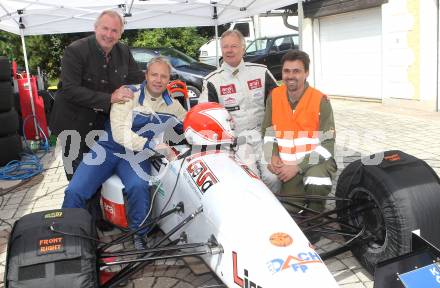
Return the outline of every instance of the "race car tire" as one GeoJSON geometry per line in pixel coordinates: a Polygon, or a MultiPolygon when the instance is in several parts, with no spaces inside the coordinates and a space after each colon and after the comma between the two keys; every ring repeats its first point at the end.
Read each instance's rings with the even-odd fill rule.
{"type": "Polygon", "coordinates": [[[349,224],[360,228],[365,227],[364,238],[357,238],[351,244],[351,251],[368,272],[373,274],[376,264],[382,261],[402,255],[409,252],[411,247],[411,232],[420,228],[422,236],[433,244],[439,246],[440,242],[440,228],[438,221],[440,214],[440,180],[431,167],[424,161],[400,151],[394,150],[370,156],[362,160],[358,160],[350,164],[344,169],[339,178],[336,189],[336,197],[347,198],[352,202],[342,201],[337,201],[337,208],[347,207],[352,204],[351,208],[339,213],[338,218],[347,219],[349,224]],[[377,159],[382,156],[382,161],[376,165],[365,165],[366,160],[377,159]]]}
{"type": "Polygon", "coordinates": [[[11,64],[9,60],[6,56],[0,56],[0,81],[10,81],[12,77],[12,71],[11,64]]]}
{"type": "Polygon", "coordinates": [[[12,82],[10,81],[1,81],[0,79],[0,113],[3,112],[8,111],[14,106],[13,95],[13,89],[12,82]]]}
{"type": "Polygon", "coordinates": [[[19,160],[20,158],[20,153],[22,152],[22,148],[20,136],[17,134],[13,134],[15,135],[11,135],[4,137],[0,137],[0,167],[5,165],[8,163],[13,160],[19,160]]]}
{"type": "Polygon", "coordinates": [[[19,120],[17,112],[13,108],[6,112],[0,113],[0,123],[2,123],[0,126],[0,137],[1,137],[18,133],[19,124],[19,120]]]}

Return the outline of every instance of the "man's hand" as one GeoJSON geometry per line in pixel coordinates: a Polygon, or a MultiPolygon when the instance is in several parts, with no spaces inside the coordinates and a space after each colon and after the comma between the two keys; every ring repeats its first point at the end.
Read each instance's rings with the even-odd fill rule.
{"type": "Polygon", "coordinates": [[[286,182],[293,178],[298,174],[299,170],[299,169],[298,165],[294,164],[285,164],[280,168],[279,169],[278,177],[282,182],[286,182]]]}
{"type": "Polygon", "coordinates": [[[163,155],[167,158],[168,161],[171,161],[177,158],[177,157],[176,153],[166,144],[164,143],[160,143],[156,145],[154,149],[159,153],[163,155]]]}
{"type": "Polygon", "coordinates": [[[134,95],[132,91],[128,88],[124,86],[121,86],[121,87],[117,89],[112,93],[111,98],[111,103],[124,103],[130,100],[131,99],[133,99],[134,95]]]}
{"type": "Polygon", "coordinates": [[[271,162],[268,166],[268,170],[272,173],[277,175],[279,174],[279,170],[284,164],[280,157],[278,156],[272,156],[271,161],[271,162]]]}

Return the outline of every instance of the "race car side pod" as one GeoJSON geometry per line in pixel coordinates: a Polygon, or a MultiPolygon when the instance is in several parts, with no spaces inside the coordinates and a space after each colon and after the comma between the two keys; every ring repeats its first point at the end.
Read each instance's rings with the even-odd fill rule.
{"type": "Polygon", "coordinates": [[[397,257],[386,260],[377,264],[374,275],[374,288],[401,288],[438,287],[440,279],[440,250],[425,239],[413,231],[412,233],[411,246],[411,252],[397,257]]]}
{"type": "Polygon", "coordinates": [[[98,254],[102,253],[104,251],[110,247],[118,244],[125,241],[126,240],[140,230],[150,226],[151,225],[155,225],[162,219],[174,213],[179,212],[183,212],[184,210],[184,206],[182,202],[179,202],[175,207],[163,213],[157,217],[148,221],[136,229],[129,232],[123,234],[114,240],[102,246],[98,249],[98,254]]]}
{"type": "MultiPolygon", "coordinates": [[[[118,284],[124,281],[147,265],[147,264],[153,260],[146,260],[141,262],[131,263],[129,264],[121,270],[109,280],[100,287],[104,288],[117,287],[118,284]]],[[[174,234],[180,229],[187,224],[192,220],[199,214],[203,212],[203,207],[201,206],[195,211],[189,215],[179,223],[159,240],[152,248],[157,248],[164,242],[172,235],[174,234]]],[[[143,257],[147,255],[147,253],[142,256],[143,257]]]]}

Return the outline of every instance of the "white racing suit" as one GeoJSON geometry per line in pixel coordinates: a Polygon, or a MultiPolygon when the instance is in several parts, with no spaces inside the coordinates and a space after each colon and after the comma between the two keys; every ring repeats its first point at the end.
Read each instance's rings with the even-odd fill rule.
{"type": "Polygon", "coordinates": [[[263,159],[262,148],[263,143],[261,133],[261,126],[265,112],[265,105],[266,99],[272,89],[277,87],[276,81],[273,76],[264,65],[252,63],[246,63],[242,60],[240,64],[236,67],[232,67],[225,62],[219,68],[205,77],[202,91],[199,102],[216,102],[224,106],[229,112],[234,119],[236,136],[240,139],[237,154],[240,159],[254,171],[273,192],[278,192],[280,186],[276,176],[267,170],[268,161],[263,159]]]}

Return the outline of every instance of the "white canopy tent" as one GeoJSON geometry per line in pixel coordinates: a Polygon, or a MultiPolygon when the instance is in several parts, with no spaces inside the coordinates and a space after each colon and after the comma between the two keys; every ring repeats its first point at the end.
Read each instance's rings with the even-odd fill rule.
{"type": "Polygon", "coordinates": [[[125,29],[137,29],[171,27],[212,26],[219,25],[239,19],[293,4],[298,0],[219,0],[215,1],[209,0],[150,0],[146,1],[132,0],[72,0],[68,1],[58,0],[0,0],[0,29],[19,35],[21,29],[24,35],[32,35],[55,34],[92,31],[95,19],[103,10],[110,9],[120,11],[124,16],[126,23],[125,29]]]}
{"type": "MultiPolygon", "coordinates": [[[[0,0],[0,30],[7,31],[21,36],[23,48],[26,72],[29,76],[29,71],[24,36],[31,35],[58,34],[93,31],[96,18],[104,10],[110,9],[118,11],[125,17],[125,29],[137,29],[175,27],[215,26],[217,31],[218,25],[297,3],[297,0],[207,0],[72,0],[68,1],[62,0],[0,0]]],[[[36,115],[32,96],[31,103],[33,115],[36,115]]],[[[28,85],[30,89],[30,95],[32,95],[32,87],[28,76],[28,85]]],[[[34,121],[37,136],[38,134],[37,123],[34,121]]]]}

